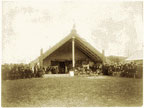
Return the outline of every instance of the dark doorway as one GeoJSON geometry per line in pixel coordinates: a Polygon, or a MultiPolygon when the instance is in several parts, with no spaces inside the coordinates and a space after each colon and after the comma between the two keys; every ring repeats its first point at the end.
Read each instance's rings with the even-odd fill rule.
{"type": "Polygon", "coordinates": [[[59,73],[61,74],[65,74],[65,62],[59,62],[59,73]]]}

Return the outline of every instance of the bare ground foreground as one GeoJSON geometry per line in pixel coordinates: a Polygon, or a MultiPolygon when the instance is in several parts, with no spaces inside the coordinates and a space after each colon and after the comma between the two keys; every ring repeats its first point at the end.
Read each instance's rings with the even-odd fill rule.
{"type": "Polygon", "coordinates": [[[51,107],[51,106],[55,107],[59,106],[63,107],[78,107],[76,106],[83,107],[87,107],[108,106],[142,106],[142,96],[143,98],[142,89],[142,79],[125,78],[119,77],[99,76],[97,77],[56,77],[38,78],[26,79],[12,80],[2,81],[2,106],[5,107],[51,107]]]}

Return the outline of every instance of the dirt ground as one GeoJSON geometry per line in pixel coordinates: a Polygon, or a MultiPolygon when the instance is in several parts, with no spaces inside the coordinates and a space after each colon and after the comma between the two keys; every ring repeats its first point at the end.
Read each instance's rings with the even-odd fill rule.
{"type": "Polygon", "coordinates": [[[96,107],[101,106],[105,107],[110,106],[142,106],[142,99],[143,95],[142,90],[143,92],[142,85],[142,79],[125,78],[119,77],[102,76],[94,77],[80,77],[74,76],[76,77],[56,77],[38,78],[26,79],[12,80],[2,81],[2,106],[5,107],[51,107],[51,106],[55,107],[59,106],[60,107],[96,107]]]}

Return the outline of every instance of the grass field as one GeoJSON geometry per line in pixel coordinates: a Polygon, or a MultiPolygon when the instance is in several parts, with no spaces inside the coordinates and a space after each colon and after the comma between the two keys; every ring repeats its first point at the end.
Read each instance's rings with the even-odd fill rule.
{"type": "Polygon", "coordinates": [[[13,80],[3,81],[2,84],[2,106],[5,107],[36,107],[51,107],[51,106],[55,107],[59,106],[63,107],[78,107],[76,106],[82,107],[86,106],[84,107],[111,106],[141,106],[142,104],[142,79],[125,78],[115,77],[101,76],[96,78],[92,77],[59,77],[39,78],[25,79],[13,80]]]}

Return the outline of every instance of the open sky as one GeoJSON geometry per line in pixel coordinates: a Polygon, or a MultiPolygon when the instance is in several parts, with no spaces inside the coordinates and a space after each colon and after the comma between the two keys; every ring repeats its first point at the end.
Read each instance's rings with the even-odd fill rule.
{"type": "Polygon", "coordinates": [[[124,2],[120,1],[107,1],[85,0],[34,0],[36,1],[30,0],[29,1],[23,0],[14,0],[6,1],[4,0],[2,4],[3,5],[2,22],[2,63],[27,63],[34,59],[40,55],[40,49],[43,48],[44,52],[50,48],[69,34],[74,24],[76,25],[76,29],[79,35],[91,44],[97,49],[101,52],[104,48],[106,56],[112,55],[123,56],[129,56],[136,51],[142,49],[143,45],[142,18],[143,14],[142,13],[143,5],[142,1],[128,1],[124,2]]]}

